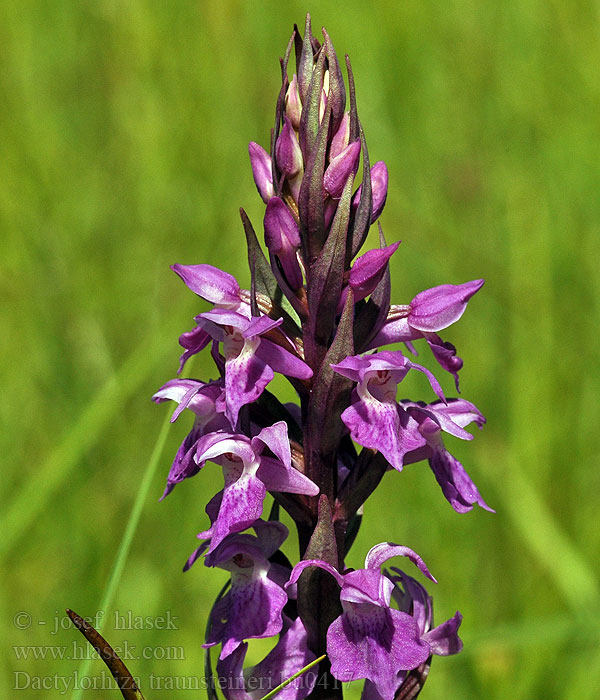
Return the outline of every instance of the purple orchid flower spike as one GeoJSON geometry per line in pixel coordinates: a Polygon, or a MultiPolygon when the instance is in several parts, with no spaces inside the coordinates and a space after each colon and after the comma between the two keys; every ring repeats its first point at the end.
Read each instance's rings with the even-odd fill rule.
{"type": "Polygon", "coordinates": [[[461,399],[453,399],[445,405],[437,402],[430,404],[420,402],[400,401],[403,408],[417,423],[411,423],[411,428],[419,433],[425,440],[425,445],[411,454],[406,455],[405,464],[427,459],[444,495],[457,513],[470,512],[475,504],[491,512],[495,512],[484,500],[463,466],[446,448],[441,435],[442,431],[463,439],[470,440],[474,437],[463,428],[473,422],[480,428],[485,424],[485,418],[472,403],[461,399]]]}
{"type": "Polygon", "coordinates": [[[394,468],[402,471],[404,454],[425,444],[425,440],[416,430],[416,422],[396,401],[396,388],[411,368],[426,374],[435,393],[445,401],[441,387],[429,370],[409,361],[400,351],[384,351],[373,355],[349,357],[331,367],[338,373],[358,383],[351,405],[342,412],[341,418],[348,429],[353,440],[364,447],[380,451],[394,468]]]}
{"type": "Polygon", "coordinates": [[[431,652],[429,644],[421,638],[416,620],[410,614],[390,608],[391,596],[395,585],[380,570],[381,565],[390,558],[397,556],[407,556],[430,580],[435,580],[419,555],[409,548],[391,543],[382,543],[372,548],[366,556],[365,568],[341,574],[331,565],[321,560],[303,560],[294,567],[289,583],[295,583],[304,569],[314,566],[324,569],[334,577],[340,587],[340,598],[343,612],[330,626],[327,632],[327,651],[331,664],[331,674],[340,681],[347,682],[364,678],[370,680],[384,700],[393,700],[397,685],[397,677],[400,672],[416,668],[428,658],[431,652]]]}
{"type": "MultiPolygon", "coordinates": [[[[258,665],[247,669],[242,668],[248,647],[246,643],[242,644],[231,654],[217,663],[217,670],[221,683],[221,689],[227,700],[260,700],[269,692],[316,659],[315,655],[308,649],[306,631],[300,618],[293,621],[287,619],[285,630],[276,646],[258,665]]],[[[279,700],[302,700],[312,692],[317,678],[316,673],[309,673],[283,688],[277,695],[279,700]]]]}
{"type": "MultiPolygon", "coordinates": [[[[282,523],[258,521],[254,526],[257,536],[246,534],[229,535],[210,553],[205,557],[205,566],[216,567],[231,572],[231,586],[229,591],[220,599],[211,612],[209,635],[204,646],[210,647],[222,643],[220,658],[225,658],[237,649],[244,639],[271,637],[282,629],[282,611],[289,598],[283,587],[289,571],[280,572],[277,564],[270,564],[269,559],[279,548],[288,535],[288,530],[282,523]]],[[[201,554],[209,548],[210,542],[206,540],[189,559],[183,570],[188,570],[201,554]]]]}
{"type": "Polygon", "coordinates": [[[204,436],[197,444],[194,460],[200,468],[209,460],[222,466],[225,483],[216,515],[209,530],[198,536],[211,538],[208,554],[214,551],[227,535],[244,530],[260,518],[267,490],[293,494],[318,495],[319,487],[292,466],[290,445],[285,422],[281,421],[269,427],[263,428],[258,435],[250,439],[245,436],[228,433],[223,431],[204,436]],[[262,454],[267,447],[275,457],[262,454]]]}
{"type": "MultiPolygon", "coordinates": [[[[172,267],[192,291],[213,306],[195,317],[196,327],[181,336],[181,369],[189,357],[208,348],[221,378],[208,384],[192,379],[171,380],[155,394],[154,401],[176,401],[173,421],[186,409],[195,417],[192,429],[179,448],[168,477],[165,496],[177,483],[198,473],[209,460],[221,466],[224,488],[203,503],[210,522],[186,568],[203,556],[206,565],[231,572],[231,587],[222,589],[210,616],[206,645],[223,644],[217,667],[227,700],[259,700],[275,685],[327,652],[319,680],[313,672],[281,691],[282,700],[342,699],[341,681],[364,679],[363,700],[407,700],[416,697],[427,677],[433,656],[459,652],[460,614],[434,627],[431,598],[418,582],[396,569],[384,574],[380,569],[391,556],[407,556],[427,577],[432,578],[420,557],[408,548],[385,543],[370,550],[363,570],[346,570],[345,562],[368,508],[362,508],[387,471],[426,459],[449,503],[461,514],[478,506],[490,510],[464,468],[444,446],[443,432],[467,441],[473,437],[466,429],[472,422],[481,427],[486,420],[472,403],[446,397],[435,375],[396,349],[379,351],[385,345],[402,342],[416,356],[416,341],[425,340],[439,366],[453,375],[457,387],[462,361],[453,345],[438,335],[459,319],[484,280],[439,285],[418,293],[408,305],[391,304],[391,258],[400,243],[388,245],[379,221],[379,248],[369,251],[370,227],[382,215],[388,192],[388,170],[382,159],[372,164],[357,106],[357,93],[350,60],[346,55],[347,81],[327,31],[315,38],[307,14],[303,34],[296,26],[281,60],[281,78],[268,152],[254,141],[249,146],[252,176],[263,201],[264,248],[246,212],[240,208],[251,279],[243,290],[233,276],[210,265],[176,265],[172,267]],[[397,387],[412,369],[424,374],[438,401],[397,401],[397,387]],[[278,521],[281,508],[295,522],[302,561],[294,567],[279,548],[287,531],[278,521]],[[280,640],[260,665],[244,670],[248,639],[278,635],[280,640]],[[284,375],[296,396],[280,396],[274,373],[284,375]],[[260,520],[268,493],[273,499],[267,524],[260,520]]],[[[213,677],[207,648],[207,675],[213,677]]]]}
{"type": "MultiPolygon", "coordinates": [[[[281,325],[282,319],[274,320],[266,316],[255,317],[250,319],[236,312],[223,309],[216,309],[200,314],[197,318],[198,322],[214,340],[223,343],[225,381],[224,410],[232,425],[236,425],[241,407],[256,400],[273,378],[275,370],[289,377],[307,380],[312,376],[312,370],[301,358],[263,336],[281,325]]],[[[285,341],[283,334],[280,338],[285,341]]]]}

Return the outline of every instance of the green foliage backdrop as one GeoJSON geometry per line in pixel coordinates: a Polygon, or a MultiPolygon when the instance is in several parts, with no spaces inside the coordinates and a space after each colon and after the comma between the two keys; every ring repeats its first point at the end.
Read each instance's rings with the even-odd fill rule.
{"type": "MultiPolygon", "coordinates": [[[[357,567],[371,544],[390,539],[417,549],[440,581],[434,592],[438,620],[462,610],[464,654],[435,661],[423,698],[595,700],[600,686],[600,618],[598,496],[600,492],[598,307],[600,246],[599,9],[593,0],[470,0],[337,3],[114,0],[4,0],[0,25],[0,182],[2,359],[0,385],[2,480],[2,629],[8,648],[2,665],[3,698],[70,698],[83,661],[69,657],[84,649],[75,630],[53,628],[66,606],[93,616],[102,602],[120,544],[168,409],[150,404],[151,392],[176,372],[179,333],[188,328],[200,304],[168,269],[170,263],[212,262],[249,284],[238,206],[244,206],[259,229],[261,205],[252,182],[246,148],[251,139],[267,144],[279,81],[279,59],[293,26],[311,9],[316,29],[325,24],[340,55],[351,54],[358,88],[358,104],[372,160],[386,159],[392,180],[382,221],[388,240],[404,240],[391,265],[395,301],[406,302],[421,288],[485,276],[486,286],[471,303],[464,320],[447,334],[465,359],[462,387],[490,422],[470,445],[452,445],[497,515],[476,511],[460,517],[447,505],[423,463],[386,476],[385,485],[369,502],[351,563],[357,567]]],[[[131,667],[145,685],[147,700],[201,697],[200,691],[168,688],[169,677],[190,684],[203,673],[201,643],[209,604],[226,577],[198,566],[183,576],[181,567],[207,522],[202,506],[218,485],[218,469],[211,467],[158,504],[169,462],[187,427],[182,420],[170,429],[143,507],[102,631],[115,646],[129,645],[131,667]],[[152,618],[139,629],[115,629],[115,611],[152,618]],[[150,622],[168,611],[177,629],[159,630],[150,622]]],[[[214,374],[207,357],[197,358],[193,372],[204,379],[214,374]]],[[[83,698],[119,697],[116,689],[84,691],[83,698]]],[[[100,677],[102,664],[93,660],[87,676],[100,677]]]]}

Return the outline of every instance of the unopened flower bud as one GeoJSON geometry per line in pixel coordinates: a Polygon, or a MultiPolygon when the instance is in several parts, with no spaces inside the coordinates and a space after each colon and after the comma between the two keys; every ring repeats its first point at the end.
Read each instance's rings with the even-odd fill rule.
{"type": "Polygon", "coordinates": [[[321,93],[320,103],[319,110],[319,123],[321,123],[327,106],[329,90],[329,72],[327,69],[324,74],[323,87],[321,93]]]}
{"type": "Polygon", "coordinates": [[[284,115],[284,125],[277,140],[276,147],[276,159],[279,170],[289,179],[295,177],[303,168],[303,160],[301,151],[297,137],[290,119],[284,115]]]}
{"type": "MultiPolygon", "coordinates": [[[[388,173],[386,165],[383,161],[379,161],[374,164],[370,170],[373,208],[371,216],[370,223],[373,224],[379,217],[384,207],[386,201],[388,185],[388,173]]],[[[352,205],[355,210],[358,206],[362,192],[362,183],[353,197],[352,205]]]]}
{"type": "Polygon", "coordinates": [[[288,283],[293,290],[299,289],[303,284],[302,275],[296,254],[301,242],[297,223],[284,202],[278,197],[272,197],[267,204],[264,221],[265,242],[269,251],[279,259],[288,283]]]}
{"type": "Polygon", "coordinates": [[[326,192],[334,199],[338,199],[341,195],[346,181],[351,172],[356,171],[361,148],[361,142],[357,140],[350,144],[337,156],[331,160],[327,169],[324,175],[323,186],[326,192]]]}
{"type": "Polygon", "coordinates": [[[274,194],[272,171],[272,160],[268,153],[258,144],[251,141],[248,148],[254,180],[259,193],[264,202],[267,203],[274,194]]]}
{"type": "Polygon", "coordinates": [[[348,146],[350,130],[349,131],[350,122],[349,113],[345,113],[339,126],[331,142],[330,151],[330,160],[336,157],[348,146]]]}
{"type": "Polygon", "coordinates": [[[296,74],[294,74],[286,94],[286,99],[285,108],[286,114],[295,130],[298,131],[300,124],[302,109],[302,105],[299,92],[297,78],[296,74]]]}

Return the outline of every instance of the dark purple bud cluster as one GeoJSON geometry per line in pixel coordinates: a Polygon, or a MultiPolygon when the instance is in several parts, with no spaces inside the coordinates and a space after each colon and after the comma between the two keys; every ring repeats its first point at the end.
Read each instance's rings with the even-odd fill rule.
{"type": "MultiPolygon", "coordinates": [[[[217,673],[228,682],[221,687],[228,700],[254,698],[248,681],[261,682],[262,695],[324,653],[320,676],[345,681],[364,679],[364,698],[405,698],[423,683],[433,656],[460,652],[460,613],[435,628],[432,601],[422,585],[399,569],[381,569],[390,557],[404,557],[435,582],[423,560],[410,548],[385,542],[368,551],[363,569],[347,570],[344,562],[361,522],[363,505],[389,469],[400,472],[406,464],[427,461],[447,500],[458,513],[488,507],[460,462],[444,447],[443,432],[470,441],[466,426],[486,422],[476,407],[465,399],[447,398],[435,376],[396,347],[402,342],[415,355],[414,343],[424,339],[441,368],[453,374],[456,384],[462,363],[454,347],[438,334],[459,319],[484,280],[438,286],[419,293],[406,305],[391,305],[389,260],[400,244],[387,245],[379,224],[379,248],[361,252],[371,225],[380,217],[387,197],[388,171],[382,160],[371,167],[364,133],[358,116],[353,75],[347,58],[349,109],[341,67],[326,31],[322,45],[312,34],[308,15],[303,39],[296,26],[281,63],[282,79],[269,151],[254,142],[249,147],[253,178],[266,207],[263,220],[266,255],[245,212],[241,209],[251,276],[250,290],[243,290],[232,275],[206,264],[172,266],[192,291],[213,305],[195,318],[196,327],[181,336],[181,369],[191,356],[209,347],[219,377],[215,380],[173,379],[155,393],[154,400],[177,402],[173,420],[185,409],[195,416],[193,426],[177,453],[168,476],[164,497],[180,482],[199,473],[210,462],[222,468],[224,487],[205,505],[210,524],[185,569],[202,557],[205,566],[222,568],[232,576],[210,614],[205,647],[221,644],[217,673]],[[412,370],[425,374],[433,395],[430,401],[397,401],[397,386],[412,370]],[[280,637],[272,652],[255,668],[243,670],[248,638],[280,637]],[[279,550],[289,531],[278,519],[280,507],[288,513],[297,529],[301,561],[294,566],[279,550]],[[268,388],[276,372],[287,378],[297,394],[297,403],[282,403],[268,388]],[[266,494],[274,499],[268,521],[263,519],[266,494]],[[289,79],[288,62],[294,50],[297,70],[289,79]]],[[[280,692],[289,700],[340,694],[311,675],[280,692]]]]}

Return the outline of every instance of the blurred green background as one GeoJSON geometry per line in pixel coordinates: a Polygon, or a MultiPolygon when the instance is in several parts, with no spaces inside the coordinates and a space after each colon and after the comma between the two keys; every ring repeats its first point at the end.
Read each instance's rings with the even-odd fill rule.
{"type": "MultiPolygon", "coordinates": [[[[420,552],[440,582],[434,590],[438,622],[461,609],[465,651],[455,658],[435,659],[423,699],[594,699],[600,696],[599,471],[599,371],[598,330],[600,191],[600,9],[594,0],[506,0],[498,2],[407,0],[398,3],[330,2],[157,2],[138,0],[4,0],[0,14],[0,175],[2,360],[0,449],[4,463],[0,550],[2,557],[3,698],[120,697],[110,688],[72,695],[75,683],[101,682],[102,664],[67,657],[85,649],[77,632],[64,624],[64,607],[92,616],[111,597],[103,630],[113,644],[143,658],[128,661],[151,699],[204,697],[202,691],[168,688],[170,676],[189,686],[203,673],[201,644],[209,604],[227,575],[197,566],[184,576],[180,569],[207,523],[203,507],[219,484],[218,467],[209,468],[159,504],[166,472],[189,423],[183,418],[169,430],[162,455],[155,450],[169,407],[152,405],[148,397],[176,371],[179,335],[203,306],[168,269],[168,264],[206,262],[222,267],[249,285],[238,206],[244,206],[260,230],[262,205],[253,185],[246,149],[250,139],[267,145],[279,83],[279,63],[294,22],[312,10],[315,30],[325,24],[340,56],[352,55],[359,106],[372,160],[386,159],[391,176],[388,203],[381,221],[389,241],[404,240],[392,263],[393,299],[406,304],[420,289],[482,277],[487,280],[461,322],[444,334],[465,358],[461,389],[488,416],[488,425],[471,444],[450,443],[497,514],[476,510],[460,517],[447,505],[425,463],[386,476],[385,486],[371,500],[350,563],[358,567],[372,543],[395,540],[420,552]],[[115,558],[152,455],[157,462],[127,556],[107,592],[115,558]],[[139,629],[115,629],[114,611],[152,618],[139,629]],[[177,630],[156,630],[150,622],[169,611],[177,630]]],[[[192,369],[199,378],[215,376],[209,359],[202,355],[192,369]]],[[[426,383],[418,378],[405,394],[425,399],[426,383]]]]}

